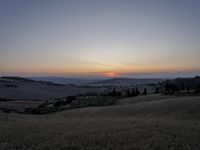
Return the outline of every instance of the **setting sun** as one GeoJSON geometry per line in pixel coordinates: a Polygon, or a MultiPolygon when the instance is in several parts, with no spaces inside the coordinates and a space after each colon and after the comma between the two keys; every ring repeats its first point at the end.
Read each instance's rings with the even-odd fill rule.
{"type": "Polygon", "coordinates": [[[105,75],[105,76],[113,78],[117,76],[117,73],[113,72],[107,72],[103,74],[105,75]]]}

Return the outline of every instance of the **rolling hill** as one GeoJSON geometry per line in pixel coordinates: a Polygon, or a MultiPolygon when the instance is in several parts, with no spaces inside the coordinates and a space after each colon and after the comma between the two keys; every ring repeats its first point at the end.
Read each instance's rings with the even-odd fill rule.
{"type": "Polygon", "coordinates": [[[4,77],[0,78],[0,98],[4,99],[19,100],[53,100],[53,99],[62,97],[70,95],[75,95],[80,93],[95,92],[100,92],[106,89],[100,88],[91,88],[78,86],[68,85],[56,84],[52,82],[46,81],[37,81],[29,79],[17,77],[4,77]]]}
{"type": "Polygon", "coordinates": [[[96,86],[123,86],[138,85],[147,84],[158,83],[159,81],[163,81],[163,79],[142,79],[126,78],[111,78],[113,79],[108,79],[100,81],[92,82],[88,83],[91,85],[96,86]]]}
{"type": "Polygon", "coordinates": [[[57,150],[63,149],[70,150],[89,150],[93,149],[98,150],[108,150],[112,149],[125,150],[135,149],[142,150],[152,150],[159,149],[166,150],[198,150],[200,146],[200,97],[173,97],[158,95],[148,95],[134,98],[124,99],[118,100],[121,101],[125,100],[125,103],[117,103],[116,105],[104,107],[92,107],[76,109],[49,114],[41,115],[32,115],[18,114],[14,113],[9,115],[0,112],[0,149],[4,150],[9,149],[31,149],[44,150],[42,149],[57,150]]]}
{"type": "Polygon", "coordinates": [[[129,101],[127,102],[127,99],[118,100],[121,101],[125,100],[126,102],[127,103],[123,104],[117,103],[116,105],[107,107],[81,108],[83,109],[72,110],[65,112],[60,112],[68,115],[76,116],[82,117],[80,116],[85,116],[100,117],[98,116],[107,117],[131,117],[135,116],[139,117],[142,116],[161,117],[165,117],[186,118],[194,118],[199,119],[200,117],[200,97],[184,97],[162,96],[158,95],[154,96],[150,95],[151,96],[141,96],[134,98],[129,98],[129,101]]]}

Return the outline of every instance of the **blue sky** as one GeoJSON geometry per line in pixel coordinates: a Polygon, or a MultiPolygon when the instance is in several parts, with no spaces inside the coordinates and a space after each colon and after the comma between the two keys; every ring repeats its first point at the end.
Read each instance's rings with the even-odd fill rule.
{"type": "Polygon", "coordinates": [[[162,74],[195,75],[200,73],[200,67],[199,63],[200,53],[200,0],[109,0],[20,0],[0,0],[0,75],[24,75],[28,76],[41,75],[63,76],[74,75],[107,75],[112,74],[120,76],[136,76],[140,75],[147,76],[162,76],[162,74]]]}

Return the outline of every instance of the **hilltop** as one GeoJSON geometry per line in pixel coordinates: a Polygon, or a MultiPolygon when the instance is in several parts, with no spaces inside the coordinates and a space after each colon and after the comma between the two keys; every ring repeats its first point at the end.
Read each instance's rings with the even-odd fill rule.
{"type": "Polygon", "coordinates": [[[91,82],[90,85],[101,86],[126,86],[137,85],[148,84],[157,83],[165,80],[163,79],[143,79],[127,78],[111,78],[113,79],[108,79],[100,81],[95,82],[91,82]]]}

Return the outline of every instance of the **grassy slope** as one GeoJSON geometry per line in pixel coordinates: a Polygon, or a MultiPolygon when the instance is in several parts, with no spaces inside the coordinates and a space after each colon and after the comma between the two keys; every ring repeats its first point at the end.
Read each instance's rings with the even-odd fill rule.
{"type": "Polygon", "coordinates": [[[139,98],[133,98],[129,99],[129,103],[106,107],[96,107],[77,109],[51,114],[37,116],[33,115],[27,115],[11,114],[8,117],[8,121],[6,121],[7,117],[5,114],[0,113],[0,149],[53,149],[92,149],[140,149],[145,150],[166,149],[187,150],[200,149],[200,124],[199,120],[200,108],[200,97],[178,98],[161,98],[161,100],[156,96],[155,101],[148,96],[145,99],[152,99],[149,101],[134,102],[139,98]]]}
{"type": "Polygon", "coordinates": [[[162,100],[171,98],[175,98],[178,96],[170,95],[155,94],[151,94],[151,95],[138,96],[133,98],[133,97],[121,99],[117,101],[119,102],[115,103],[118,105],[129,104],[138,103],[151,101],[162,100]]]}
{"type": "Polygon", "coordinates": [[[137,116],[142,117],[140,116],[149,117],[160,117],[180,119],[192,119],[196,118],[196,119],[200,118],[200,97],[177,97],[169,98],[168,95],[165,99],[164,96],[159,96],[153,100],[146,101],[142,101],[145,97],[146,100],[149,96],[141,96],[141,102],[137,102],[139,98],[134,98],[129,99],[129,103],[121,105],[118,105],[106,107],[101,107],[76,109],[65,112],[61,112],[60,114],[72,117],[82,117],[87,116],[94,117],[98,117],[100,116],[105,117],[109,116],[110,117],[128,117],[137,116]],[[161,98],[160,100],[157,98],[161,98]],[[130,102],[131,100],[132,99],[132,102],[130,102]]]}

